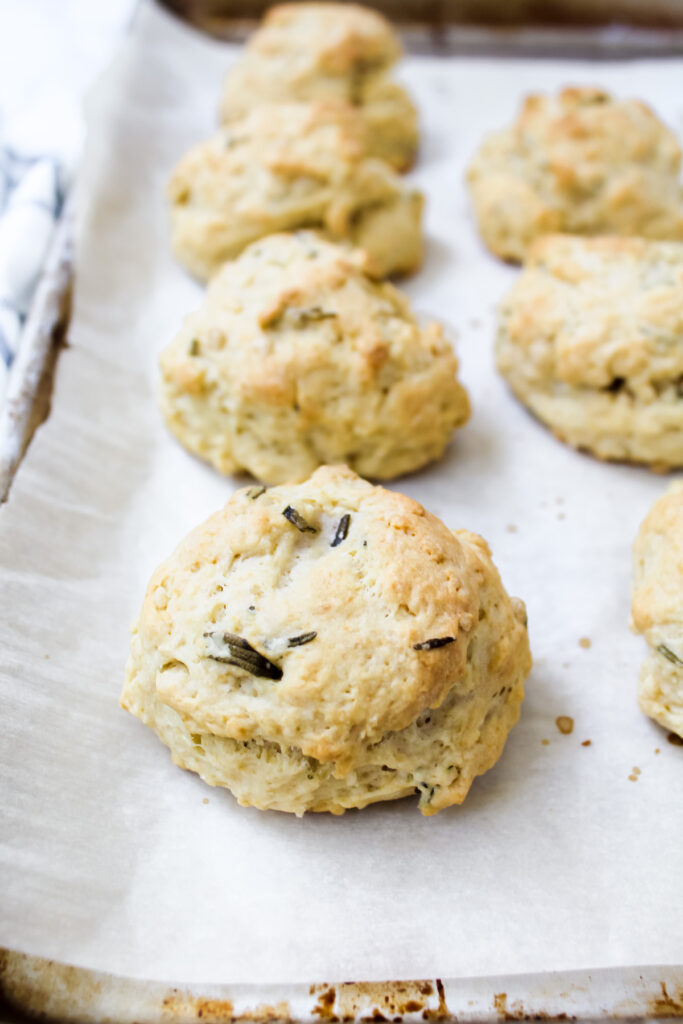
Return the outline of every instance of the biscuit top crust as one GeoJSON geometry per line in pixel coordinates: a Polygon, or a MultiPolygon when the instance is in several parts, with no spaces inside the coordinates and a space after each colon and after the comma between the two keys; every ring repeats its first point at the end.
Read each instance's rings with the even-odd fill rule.
{"type": "Polygon", "coordinates": [[[297,75],[314,69],[326,74],[343,74],[353,70],[377,70],[390,67],[401,56],[401,45],[389,22],[377,12],[363,6],[349,3],[287,3],[270,8],[260,26],[247,43],[247,54],[271,59],[286,56],[286,78],[296,79],[297,75]]]}
{"type": "Polygon", "coordinates": [[[644,400],[655,400],[663,387],[681,388],[681,414],[683,418],[683,244],[675,242],[656,242],[643,239],[608,237],[589,239],[566,235],[545,236],[533,244],[523,271],[501,306],[508,339],[534,356],[527,369],[542,380],[557,379],[575,387],[629,389],[644,400]],[[553,337],[553,346],[540,350],[539,338],[553,337]]]}
{"type": "MultiPolygon", "coordinates": [[[[301,231],[290,234],[271,235],[250,245],[237,259],[226,264],[211,281],[201,309],[186,318],[178,335],[161,356],[163,370],[189,392],[223,383],[254,402],[267,401],[270,405],[297,406],[303,423],[310,414],[314,423],[319,416],[320,394],[331,389],[326,368],[336,365],[344,372],[334,387],[344,386],[361,395],[374,391],[380,396],[408,375],[428,371],[439,358],[455,378],[457,361],[439,323],[418,325],[406,297],[390,283],[374,281],[365,271],[366,259],[364,252],[326,241],[314,232],[301,231]]],[[[359,409],[355,401],[344,415],[359,409]]]]}
{"type": "Polygon", "coordinates": [[[621,168],[631,164],[664,171],[675,177],[680,171],[681,152],[675,137],[662,123],[647,105],[637,100],[617,100],[601,89],[586,87],[572,87],[563,89],[557,96],[533,95],[526,98],[520,115],[512,130],[519,157],[525,162],[525,173],[535,177],[538,186],[560,194],[586,196],[603,185],[610,168],[621,168]]]}
{"type": "MultiPolygon", "coordinates": [[[[221,120],[229,122],[262,102],[307,101],[326,98],[361,106],[368,102],[385,103],[388,97],[406,99],[397,85],[388,83],[388,71],[402,54],[400,41],[385,18],[376,12],[353,4],[303,3],[282,5],[271,9],[258,29],[250,38],[241,57],[228,71],[221,106],[221,120]]],[[[409,103],[405,112],[406,116],[414,116],[409,103]]]]}
{"type": "Polygon", "coordinates": [[[664,646],[683,668],[683,481],[676,481],[654,505],[640,527],[634,546],[634,584],[632,608],[632,625],[638,632],[646,634],[648,642],[655,647],[664,646]]]}
{"type": "Polygon", "coordinates": [[[308,756],[335,763],[335,773],[343,777],[367,751],[367,745],[411,724],[424,709],[438,707],[452,687],[466,699],[475,682],[466,669],[469,642],[479,620],[481,592],[497,575],[484,540],[464,531],[455,534],[411,498],[368,484],[345,467],[321,467],[305,483],[265,489],[256,485],[236,492],[224,508],[191,533],[153,576],[144,601],[139,628],[144,660],[152,666],[160,699],[179,713],[189,730],[246,740],[255,736],[300,749],[308,756]]]}
{"type": "Polygon", "coordinates": [[[591,167],[576,166],[576,155],[590,163],[660,162],[673,170],[680,169],[681,152],[674,136],[645,103],[637,100],[618,100],[600,88],[586,87],[567,87],[556,96],[537,94],[526,97],[514,129],[518,143],[528,156],[545,163],[548,156],[548,168],[560,184],[569,187],[578,183],[577,176],[582,176],[585,184],[591,184],[591,167]]]}
{"type": "Polygon", "coordinates": [[[328,188],[332,223],[345,223],[357,205],[359,188],[366,203],[396,197],[401,191],[393,172],[380,161],[367,159],[364,154],[364,122],[359,111],[333,100],[310,103],[267,104],[255,108],[207,140],[191,148],[178,164],[169,183],[168,193],[172,203],[212,210],[237,209],[241,219],[258,223],[271,214],[281,213],[288,204],[304,210],[307,199],[319,205],[328,188]]]}
{"type": "Polygon", "coordinates": [[[508,128],[487,136],[475,155],[466,175],[479,211],[480,227],[492,250],[506,258],[522,259],[534,238],[557,230],[574,234],[636,236],[658,239],[683,240],[683,211],[680,181],[681,151],[674,135],[642,101],[615,99],[599,88],[566,88],[556,96],[532,95],[527,98],[516,121],[508,128]]]}

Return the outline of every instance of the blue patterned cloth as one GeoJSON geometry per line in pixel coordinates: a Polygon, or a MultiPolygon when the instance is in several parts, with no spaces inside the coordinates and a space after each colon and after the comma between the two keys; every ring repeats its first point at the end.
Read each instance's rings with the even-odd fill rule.
{"type": "Polygon", "coordinates": [[[45,261],[64,198],[59,165],[51,157],[26,157],[0,145],[0,405],[5,393],[10,368],[20,345],[23,326],[45,261]]]}

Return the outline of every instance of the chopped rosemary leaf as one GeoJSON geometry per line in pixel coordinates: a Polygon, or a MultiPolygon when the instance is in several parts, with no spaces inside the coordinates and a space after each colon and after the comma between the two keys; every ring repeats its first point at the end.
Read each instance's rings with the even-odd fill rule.
{"type": "Polygon", "coordinates": [[[447,636],[445,637],[435,638],[429,639],[413,645],[413,649],[417,651],[430,650],[442,647],[455,641],[455,637],[451,636],[447,636]]]}
{"type": "Polygon", "coordinates": [[[333,311],[327,311],[318,306],[314,306],[306,309],[294,310],[290,310],[291,317],[295,322],[297,326],[304,326],[308,323],[337,318],[338,314],[333,311]]]}
{"type": "Polygon", "coordinates": [[[206,656],[219,662],[233,665],[255,676],[279,680],[283,675],[282,669],[259,653],[246,639],[237,635],[225,632],[227,633],[205,633],[205,637],[213,639],[218,646],[224,645],[226,649],[226,654],[210,653],[206,656]]]}
{"type": "Polygon", "coordinates": [[[251,500],[254,500],[262,495],[266,491],[266,487],[262,485],[250,488],[246,493],[246,497],[251,500]]]}
{"type": "Polygon", "coordinates": [[[416,793],[418,793],[420,797],[419,802],[420,806],[425,806],[430,803],[434,795],[436,787],[424,782],[418,782],[416,785],[416,793]]]}
{"type": "Polygon", "coordinates": [[[193,356],[197,356],[200,351],[200,344],[198,338],[193,338],[190,343],[189,350],[189,355],[193,356]]]}
{"type": "Polygon", "coordinates": [[[293,507],[288,505],[282,512],[283,516],[297,528],[301,532],[305,532],[318,533],[317,528],[308,523],[293,507]]]}
{"type": "Polygon", "coordinates": [[[350,514],[344,514],[341,518],[337,526],[336,532],[331,544],[332,547],[338,546],[340,543],[346,539],[350,522],[350,514]]]}
{"type": "Polygon", "coordinates": [[[307,644],[317,637],[317,631],[311,631],[306,633],[305,633],[289,638],[288,645],[291,648],[307,644]]]}
{"type": "Polygon", "coordinates": [[[679,657],[665,645],[659,645],[656,649],[661,655],[674,664],[679,666],[683,666],[683,660],[679,657]]]}

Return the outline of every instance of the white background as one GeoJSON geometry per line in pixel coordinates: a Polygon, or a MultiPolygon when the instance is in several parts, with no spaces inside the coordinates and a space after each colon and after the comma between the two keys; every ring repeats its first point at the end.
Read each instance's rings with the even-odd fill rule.
{"type": "Polygon", "coordinates": [[[135,0],[105,0],[99,3],[88,0],[0,0],[0,143],[8,144],[29,155],[45,153],[60,156],[70,170],[74,167],[82,146],[84,128],[81,103],[85,92],[111,57],[120,41],[135,4],[135,0]]]}

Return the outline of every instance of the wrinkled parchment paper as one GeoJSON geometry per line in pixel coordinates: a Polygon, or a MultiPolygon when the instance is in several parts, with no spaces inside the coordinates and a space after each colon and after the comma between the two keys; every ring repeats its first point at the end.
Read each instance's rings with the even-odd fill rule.
{"type": "Polygon", "coordinates": [[[464,805],[423,820],[412,799],[335,817],[294,817],[239,808],[231,796],[176,768],[155,735],[117,707],[130,627],[151,570],[190,528],[224,502],[234,485],[190,457],[164,431],[153,400],[157,354],[202,292],[170,259],[163,186],[174,159],[213,127],[222,75],[237,50],[200,37],[151,6],[142,6],[130,39],[90,101],[88,145],[81,182],[76,302],[68,349],[60,357],[51,415],[34,440],[0,516],[0,679],[3,716],[0,744],[4,810],[1,854],[0,945],[134,977],[196,982],[267,982],[483,975],[683,962],[683,751],[637,710],[634,691],[645,644],[628,632],[631,543],[640,521],[667,481],[643,469],[602,464],[560,445],[513,400],[492,367],[493,308],[517,273],[487,255],[477,238],[462,181],[464,164],[484,133],[508,121],[525,91],[576,82],[598,83],[651,101],[675,129],[683,130],[683,61],[607,64],[422,58],[407,59],[400,72],[420,103],[424,141],[414,179],[427,193],[428,254],[423,270],[405,285],[418,309],[452,325],[475,412],[441,463],[395,484],[452,525],[479,531],[488,539],[509,591],[527,600],[535,664],[521,718],[496,769],[477,781],[464,805]],[[562,736],[554,721],[560,714],[574,718],[574,733],[562,736]]]}

